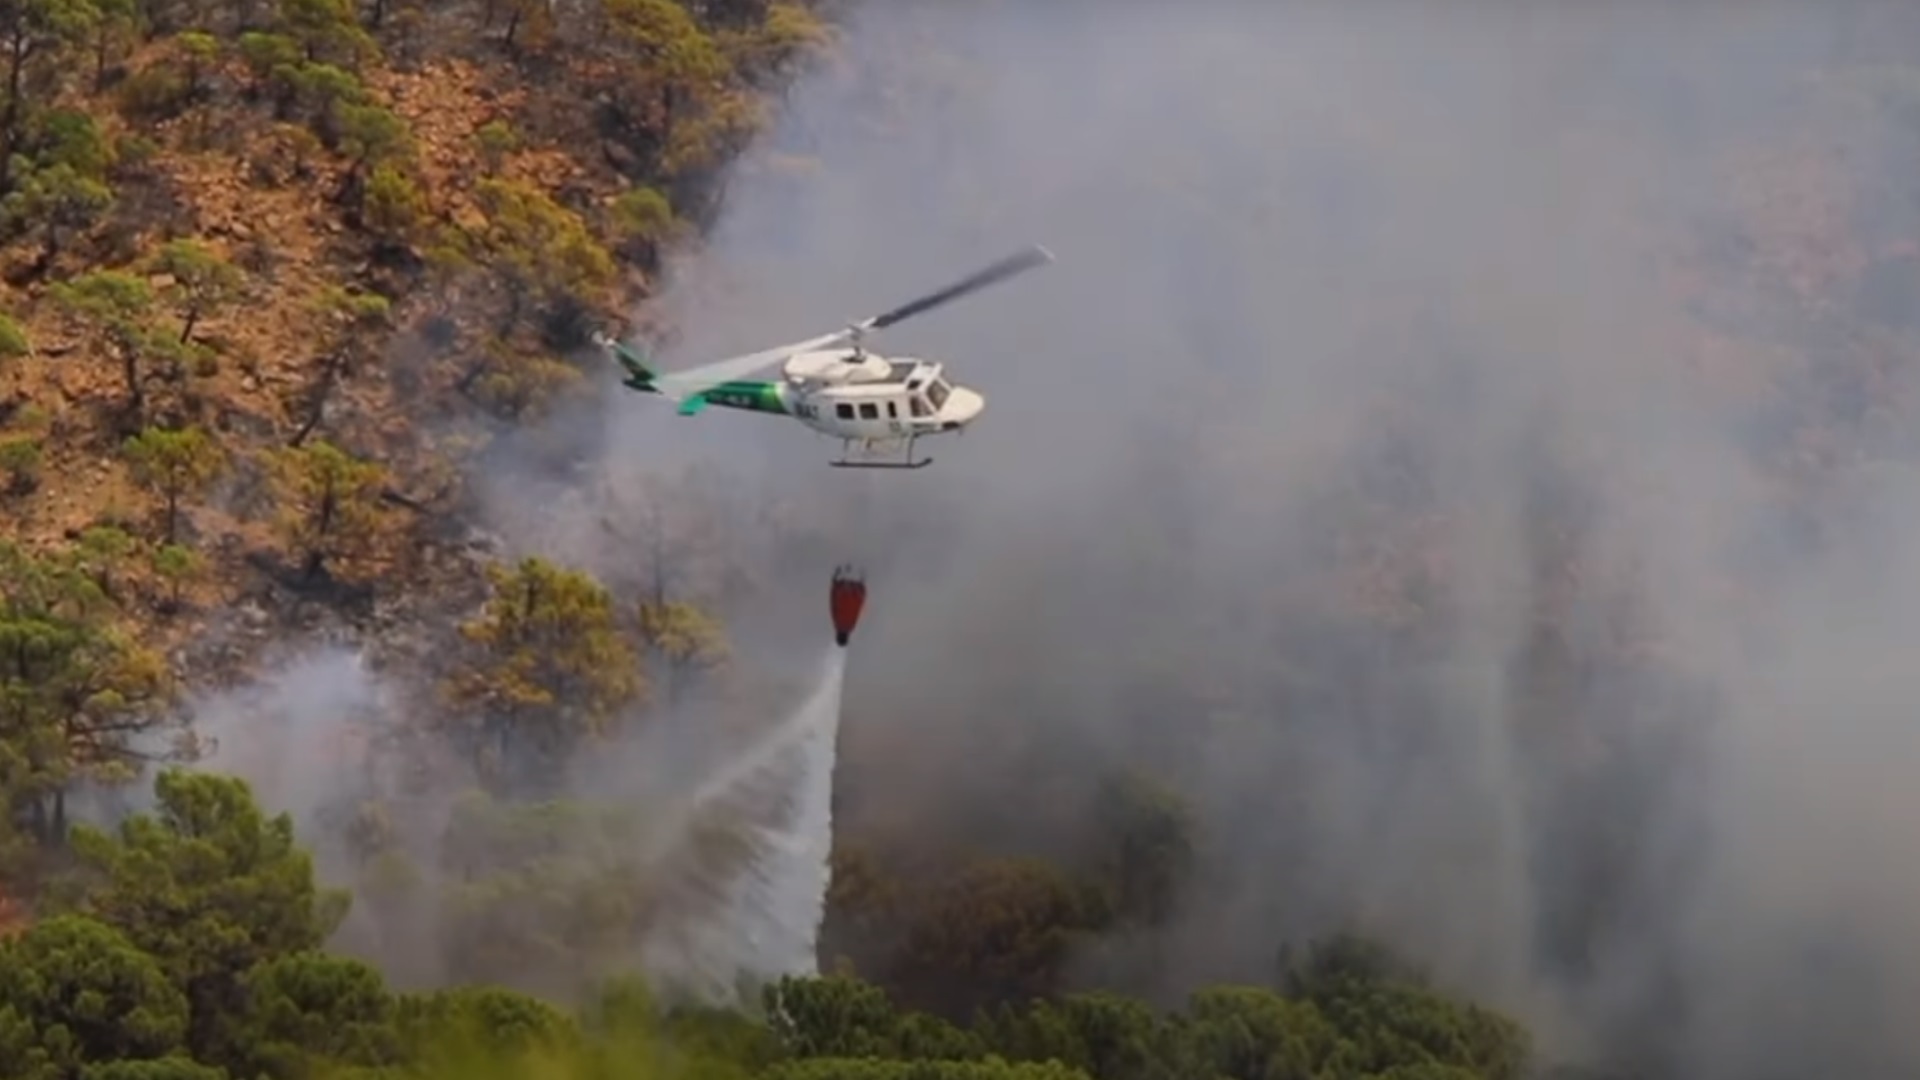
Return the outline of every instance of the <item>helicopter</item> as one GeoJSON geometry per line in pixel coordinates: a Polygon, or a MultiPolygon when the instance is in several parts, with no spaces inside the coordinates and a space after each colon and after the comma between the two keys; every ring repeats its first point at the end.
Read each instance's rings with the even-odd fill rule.
{"type": "Polygon", "coordinates": [[[963,430],[985,410],[984,395],[948,379],[945,362],[918,357],[880,355],[866,350],[865,336],[1018,274],[1055,261],[1048,249],[1032,244],[941,289],[830,334],[676,372],[656,373],[636,350],[597,331],[592,338],[624,371],[623,385],[635,391],[658,394],[677,402],[679,415],[694,416],[710,405],[794,417],[812,430],[841,439],[842,455],[829,464],[845,468],[921,468],[932,463],[932,457],[914,458],[915,444],[920,437],[963,430]],[[760,381],[748,377],[784,360],[781,381],[760,381]],[[886,456],[890,448],[905,447],[898,461],[886,456]],[[857,444],[864,455],[881,455],[856,458],[851,453],[857,444]]]}

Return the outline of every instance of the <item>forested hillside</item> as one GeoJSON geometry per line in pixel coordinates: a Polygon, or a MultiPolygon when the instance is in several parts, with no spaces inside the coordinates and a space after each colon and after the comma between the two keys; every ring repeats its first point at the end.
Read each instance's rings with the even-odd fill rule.
{"type": "MultiPolygon", "coordinates": [[[[31,906],[43,874],[59,865],[75,786],[127,783],[145,762],[202,757],[186,695],[251,673],[256,653],[283,632],[393,625],[411,603],[440,613],[483,591],[493,571],[557,586],[540,608],[475,622],[465,664],[448,663],[446,697],[505,695],[555,721],[554,739],[585,730],[642,690],[629,639],[599,583],[538,562],[489,569],[470,552],[461,483],[493,436],[589,383],[578,350],[588,329],[620,323],[649,289],[663,250],[712,213],[717,174],[750,135],[787,69],[827,40],[824,25],[802,6],[652,2],[585,6],[124,5],[80,3],[21,6],[11,17],[9,94],[1,126],[5,220],[5,444],[9,633],[23,651],[8,673],[8,886],[14,904],[31,906]],[[543,641],[523,640],[518,628],[556,606],[566,614],[543,641]],[[572,697],[596,694],[583,716],[572,697]]],[[[687,665],[718,657],[723,645],[703,612],[662,599],[637,631],[687,665]]]]}
{"type": "MultiPolygon", "coordinates": [[[[9,808],[0,849],[0,1073],[23,1080],[86,1078],[534,1075],[712,1074],[785,1076],[1191,1075],[1518,1076],[1528,1041],[1511,1021],[1456,1003],[1353,942],[1275,968],[1273,989],[1223,988],[1165,1016],[1121,997],[1055,997],[1054,971],[1077,936],[1167,901],[1191,828],[1168,793],[1115,781],[1112,874],[1080,880],[1042,862],[982,862],[913,924],[910,971],[867,970],[941,1015],[911,1011],[853,975],[777,983],[729,1013],[653,1006],[637,989],[636,935],[659,915],[661,882],[633,878],[636,835],[616,808],[540,801],[569,791],[567,767],[583,744],[710,691],[737,712],[773,701],[737,668],[717,611],[663,565],[662,543],[687,544],[687,518],[658,524],[650,570],[616,583],[549,560],[490,552],[467,482],[497,461],[489,447],[598,388],[588,331],[623,328],[673,253],[690,250],[720,208],[723,175],[806,64],[833,57],[830,16],[797,3],[643,0],[467,5],[309,1],[231,5],[38,0],[11,9],[3,147],[5,415],[4,678],[0,775],[9,808]],[[313,745],[249,699],[207,696],[257,682],[316,636],[412,664],[411,719],[313,745]],[[221,763],[262,775],[230,742],[330,774],[344,753],[401,783],[300,810],[328,831],[329,868],[354,888],[324,887],[290,816],[270,817],[221,763]],[[364,796],[451,774],[441,833],[410,847],[408,806],[364,796]]],[[[292,771],[263,779],[267,802],[284,806],[315,782],[292,771]]],[[[306,684],[326,709],[351,671],[321,668],[306,684]]],[[[863,882],[855,853],[836,896],[863,882]]]]}
{"type": "Polygon", "coordinates": [[[46,1080],[543,1077],[1520,1080],[1566,1060],[1639,1080],[1910,1074],[1920,1055],[1900,1005],[1919,982],[1905,705],[1920,693],[1902,650],[1920,628],[1912,310],[1920,252],[1912,17],[1893,10],[1771,12],[1742,23],[1648,11],[1501,21],[1408,11],[1405,22],[1195,6],[824,4],[801,0],[23,0],[0,6],[0,510],[0,1077],[46,1080]],[[639,335],[676,363],[830,330],[1028,240],[1048,244],[1060,264],[900,336],[990,398],[988,421],[922,473],[847,477],[796,424],[742,416],[683,418],[618,389],[590,331],[639,335]],[[733,904],[790,827],[780,782],[710,806],[701,793],[801,699],[826,634],[826,569],[852,559],[873,571],[833,754],[832,854],[817,977],[782,978],[733,904]]]}

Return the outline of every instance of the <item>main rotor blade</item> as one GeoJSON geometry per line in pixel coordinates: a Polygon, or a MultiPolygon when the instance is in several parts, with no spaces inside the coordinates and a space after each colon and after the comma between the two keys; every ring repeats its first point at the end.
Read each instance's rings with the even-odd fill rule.
{"type": "Polygon", "coordinates": [[[851,327],[818,337],[675,372],[664,373],[654,380],[654,387],[670,399],[681,400],[722,383],[747,377],[796,353],[835,347],[855,340],[862,331],[880,329],[1030,269],[1052,262],[1054,257],[1043,247],[1034,245],[998,261],[945,288],[851,327]]]}
{"type": "Polygon", "coordinates": [[[654,385],[667,396],[679,400],[726,382],[745,377],[799,352],[829,348],[847,341],[853,336],[851,330],[842,330],[814,338],[659,376],[654,385]]]}
{"type": "Polygon", "coordinates": [[[1020,252],[1004,258],[945,288],[917,299],[859,324],[861,329],[883,329],[893,324],[1033,268],[1050,263],[1055,259],[1043,246],[1033,245],[1020,252]]]}

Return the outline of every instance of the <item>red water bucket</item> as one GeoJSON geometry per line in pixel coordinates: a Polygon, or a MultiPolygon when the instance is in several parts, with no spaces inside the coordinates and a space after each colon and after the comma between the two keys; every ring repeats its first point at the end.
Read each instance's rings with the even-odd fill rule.
{"type": "Polygon", "coordinates": [[[865,597],[865,583],[855,576],[850,567],[840,567],[835,570],[830,593],[830,609],[835,632],[836,643],[840,646],[846,646],[860,615],[865,597]]]}

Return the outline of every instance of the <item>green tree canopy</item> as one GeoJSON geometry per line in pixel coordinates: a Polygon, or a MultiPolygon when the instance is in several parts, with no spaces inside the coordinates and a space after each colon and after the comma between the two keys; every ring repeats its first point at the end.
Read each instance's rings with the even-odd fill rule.
{"type": "Polygon", "coordinates": [[[387,472],[379,463],[361,459],[323,439],[278,451],[273,460],[282,501],[280,523],[283,536],[300,559],[304,576],[311,580],[333,569],[338,562],[363,557],[375,549],[387,517],[380,499],[387,472]]]}
{"type": "MultiPolygon", "coordinates": [[[[0,784],[10,804],[9,821],[26,822],[42,843],[58,843],[66,834],[66,795],[78,776],[117,781],[133,759],[135,739],[161,723],[172,680],[159,657],[136,643],[119,623],[104,584],[111,581],[87,547],[44,555],[0,541],[0,683],[0,784]]],[[[110,552],[98,551],[110,563],[110,552]]]]}
{"type": "Polygon", "coordinates": [[[54,1080],[76,1074],[85,1065],[152,1060],[181,1050],[188,1026],[188,1002],[156,960],[111,926],[83,917],[59,916],[37,924],[18,936],[0,942],[0,1033],[15,1031],[13,1039],[0,1034],[0,1075],[21,1080],[54,1080]]]}
{"type": "Polygon", "coordinates": [[[156,810],[127,818],[114,833],[76,825],[72,842],[85,873],[77,909],[118,926],[136,946],[151,954],[186,996],[192,1011],[187,1043],[198,1061],[223,1064],[235,1059],[238,1035],[246,1024],[247,978],[256,965],[320,947],[345,915],[347,896],[317,886],[310,855],[295,843],[290,816],[267,816],[258,806],[247,783],[234,777],[167,769],[155,778],[156,810]]]}
{"type": "Polygon", "coordinates": [[[361,961],[304,950],[280,953],[246,971],[241,988],[246,1004],[245,1028],[235,1039],[239,1075],[308,1076],[330,1065],[378,1066],[399,1060],[395,1003],[378,970],[361,961]]]}
{"type": "Polygon", "coordinates": [[[615,269],[611,256],[595,238],[579,215],[560,205],[541,190],[513,180],[486,178],[477,183],[474,196],[484,217],[484,227],[470,235],[469,242],[481,262],[499,274],[507,297],[501,327],[509,332],[528,311],[529,306],[594,299],[613,280],[615,269]]]}
{"type": "Polygon", "coordinates": [[[126,441],[123,448],[137,480],[161,497],[164,514],[162,535],[165,544],[173,544],[177,538],[180,500],[205,488],[218,474],[226,460],[220,446],[202,428],[169,429],[150,427],[126,441]]]}
{"type": "Polygon", "coordinates": [[[166,242],[153,260],[153,270],[167,279],[166,291],[181,320],[180,343],[189,342],[200,319],[237,300],[245,285],[245,273],[201,241],[183,238],[166,242]]]}
{"type": "Polygon", "coordinates": [[[1071,947],[1092,924],[1086,894],[1061,869],[1037,859],[985,859],[961,867],[946,881],[922,894],[910,917],[905,942],[897,968],[900,987],[909,1000],[947,1016],[964,1017],[991,1001],[1044,997],[1057,990],[1071,947]]]}
{"type": "Polygon", "coordinates": [[[456,802],[439,848],[444,882],[439,930],[451,977],[464,982],[500,984],[522,989],[564,989],[587,978],[614,974],[632,961],[633,930],[648,899],[644,876],[636,864],[643,839],[631,813],[569,801],[527,802],[501,800],[474,791],[456,802]],[[537,981],[550,973],[563,973],[556,988],[537,981]]]}
{"type": "Polygon", "coordinates": [[[556,764],[584,738],[605,734],[622,708],[640,699],[645,689],[635,645],[622,630],[609,592],[586,573],[564,569],[535,556],[511,566],[495,565],[487,568],[493,594],[481,616],[463,625],[460,632],[476,649],[465,668],[447,687],[454,701],[476,711],[479,720],[467,726],[461,738],[483,774],[500,777],[519,759],[521,768],[556,764]]]}
{"type": "Polygon", "coordinates": [[[49,293],[55,304],[75,320],[97,334],[120,364],[130,418],[138,422],[145,409],[146,362],[157,348],[150,320],[153,297],[146,280],[123,271],[99,270],[54,285],[49,293]]]}

